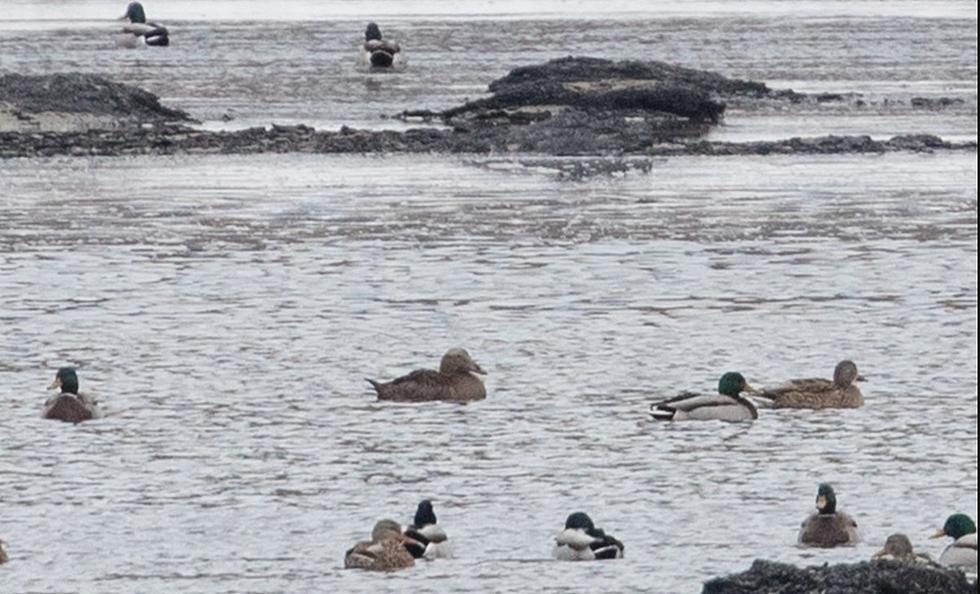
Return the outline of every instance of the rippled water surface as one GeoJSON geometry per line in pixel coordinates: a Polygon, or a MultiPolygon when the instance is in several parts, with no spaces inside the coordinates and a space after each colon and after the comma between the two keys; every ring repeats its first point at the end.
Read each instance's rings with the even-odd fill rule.
{"type": "MultiPolygon", "coordinates": [[[[631,591],[698,592],[703,579],[744,568],[757,556],[806,564],[867,559],[892,531],[907,532],[919,549],[937,555],[944,543],[925,539],[951,511],[977,511],[977,162],[973,153],[655,159],[649,172],[567,182],[549,168],[496,157],[287,155],[0,160],[0,395],[0,537],[7,541],[12,561],[0,569],[0,590],[7,592],[176,592],[631,591]],[[721,372],[738,368],[755,384],[829,373],[842,357],[855,358],[867,378],[865,409],[840,412],[763,411],[757,423],[653,425],[645,415],[650,401],[687,389],[712,390],[721,372]],[[421,497],[432,497],[458,556],[387,577],[342,570],[342,553],[383,515],[407,522],[421,497]],[[487,370],[488,400],[467,406],[377,404],[364,377],[389,378],[436,362],[453,345],[464,345],[487,370]],[[796,529],[811,507],[819,481],[834,482],[843,508],[857,518],[866,541],[851,549],[808,551],[795,548],[796,529]],[[548,561],[551,538],[570,512],[581,508],[627,544],[623,562],[564,565],[548,561]],[[78,365],[83,389],[100,397],[109,415],[102,420],[71,427],[37,418],[56,367],[78,365]]],[[[752,138],[834,130],[879,135],[915,130],[976,138],[976,18],[956,3],[934,3],[938,14],[876,14],[874,7],[820,17],[778,1],[735,14],[617,15],[583,21],[499,15],[401,15],[390,26],[414,51],[406,72],[373,78],[352,65],[361,21],[235,21],[214,17],[182,22],[161,8],[182,41],[164,52],[116,52],[87,36],[98,24],[67,30],[17,3],[16,19],[0,22],[0,67],[18,71],[92,70],[145,85],[212,124],[234,107],[232,126],[283,120],[385,127],[378,115],[419,103],[439,108],[482,93],[487,81],[514,66],[572,52],[621,58],[625,49],[807,90],[851,90],[900,101],[931,93],[965,100],[947,111],[833,108],[804,117],[772,112],[730,113],[722,136],[752,138]],[[462,69],[444,49],[484,45],[462,69]]],[[[46,3],[90,10],[93,3],[46,3]]]]}

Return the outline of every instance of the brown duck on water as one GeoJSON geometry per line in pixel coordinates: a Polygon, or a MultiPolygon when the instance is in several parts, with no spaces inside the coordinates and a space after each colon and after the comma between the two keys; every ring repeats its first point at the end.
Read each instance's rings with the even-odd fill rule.
{"type": "Polygon", "coordinates": [[[818,490],[816,501],[817,512],[808,517],[802,524],[799,532],[798,539],[800,545],[813,547],[830,548],[840,545],[851,545],[857,543],[860,539],[857,529],[857,523],[848,515],[842,512],[837,512],[836,507],[837,503],[835,491],[829,484],[820,484],[818,490]]]}
{"type": "Polygon", "coordinates": [[[101,417],[101,412],[96,401],[91,397],[78,393],[79,384],[76,370],[71,367],[64,367],[59,369],[53,382],[47,389],[60,389],[59,394],[48,399],[44,407],[43,418],[68,422],[76,423],[101,417]]]}
{"type": "Polygon", "coordinates": [[[442,358],[439,371],[427,370],[417,370],[387,383],[383,383],[367,379],[374,387],[380,400],[386,400],[408,402],[420,402],[441,400],[458,401],[468,401],[486,399],[486,392],[483,382],[475,374],[487,375],[485,371],[473,360],[464,348],[451,348],[442,358]]]}
{"type": "Polygon", "coordinates": [[[795,379],[771,389],[761,390],[756,396],[770,402],[769,406],[773,408],[822,409],[831,408],[859,408],[865,403],[860,389],[852,382],[864,380],[853,361],[843,360],[835,366],[833,381],[817,378],[795,379]]]}
{"type": "Polygon", "coordinates": [[[5,547],[4,541],[0,538],[0,564],[5,564],[8,560],[8,556],[5,547]]]}
{"type": "Polygon", "coordinates": [[[382,520],[377,522],[372,531],[371,540],[359,542],[346,553],[344,562],[345,568],[354,568],[375,571],[381,571],[390,572],[413,567],[415,563],[412,554],[406,549],[406,545],[417,544],[411,539],[402,534],[401,525],[392,520],[382,520]]]}

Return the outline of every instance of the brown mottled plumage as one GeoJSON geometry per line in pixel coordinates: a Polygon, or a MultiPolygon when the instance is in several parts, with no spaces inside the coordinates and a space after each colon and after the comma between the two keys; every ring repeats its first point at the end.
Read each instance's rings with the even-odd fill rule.
{"type": "Polygon", "coordinates": [[[762,390],[757,396],[771,401],[772,408],[822,409],[830,408],[858,408],[864,405],[863,396],[859,388],[852,383],[864,380],[858,373],[857,367],[852,361],[844,360],[836,366],[833,380],[811,378],[791,380],[780,386],[770,389],[762,390]]]}
{"type": "Polygon", "coordinates": [[[872,556],[872,561],[892,561],[903,564],[924,565],[939,567],[928,555],[915,553],[912,545],[909,539],[905,534],[896,533],[889,535],[883,548],[872,556]]]}
{"type": "Polygon", "coordinates": [[[482,400],[486,398],[486,391],[482,381],[475,374],[487,374],[471,357],[463,348],[452,348],[442,358],[439,371],[425,370],[417,370],[387,383],[382,383],[368,379],[376,391],[379,400],[387,400],[409,402],[420,402],[441,400],[460,401],[482,400]]]}
{"type": "Polygon", "coordinates": [[[375,571],[395,571],[415,566],[414,559],[405,547],[406,542],[415,543],[403,535],[399,524],[391,520],[380,520],[373,528],[371,541],[363,541],[358,543],[346,553],[344,563],[346,568],[354,568],[375,571]]]}

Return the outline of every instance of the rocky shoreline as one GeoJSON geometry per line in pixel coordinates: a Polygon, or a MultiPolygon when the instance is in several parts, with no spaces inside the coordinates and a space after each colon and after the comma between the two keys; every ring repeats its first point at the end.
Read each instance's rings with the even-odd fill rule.
{"type": "Polygon", "coordinates": [[[762,83],[727,78],[718,74],[657,62],[622,61],[569,57],[517,69],[489,85],[490,96],[440,112],[410,109],[395,117],[420,122],[421,127],[401,132],[342,128],[337,131],[319,131],[305,125],[260,127],[236,131],[207,131],[194,128],[190,114],[161,105],[158,97],[141,89],[85,74],[26,76],[11,74],[0,76],[0,158],[51,156],[120,156],[153,154],[370,153],[523,154],[557,156],[633,156],[823,154],[881,153],[899,151],[976,150],[976,142],[952,143],[932,135],[908,135],[879,141],[867,136],[828,136],[742,143],[707,141],[705,135],[722,121],[727,105],[757,102],[820,103],[846,100],[840,95],[806,95],[787,90],[772,90],[762,83]]]}
{"type": "Polygon", "coordinates": [[[978,591],[976,583],[971,584],[963,573],[931,564],[912,564],[884,560],[851,564],[840,564],[801,568],[792,565],[756,559],[749,570],[738,574],[713,579],[704,584],[702,594],[944,594],[974,594],[978,591]]]}

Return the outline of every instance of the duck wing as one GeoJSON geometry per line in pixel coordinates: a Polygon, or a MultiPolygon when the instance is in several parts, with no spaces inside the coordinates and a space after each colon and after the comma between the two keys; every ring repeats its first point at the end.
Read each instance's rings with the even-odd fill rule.
{"type": "Polygon", "coordinates": [[[678,412],[689,413],[700,408],[723,406],[731,406],[735,401],[727,396],[720,394],[704,395],[691,392],[684,392],[677,396],[651,405],[651,415],[658,420],[671,420],[678,412]]]}
{"type": "Polygon", "coordinates": [[[367,380],[375,387],[379,400],[418,402],[449,399],[456,398],[451,377],[433,370],[416,370],[409,374],[398,378],[388,383],[379,383],[372,380],[367,380]]]}
{"type": "Polygon", "coordinates": [[[623,557],[624,547],[622,542],[600,529],[596,529],[590,533],[596,539],[590,546],[596,559],[614,559],[623,557]]]}
{"type": "Polygon", "coordinates": [[[61,394],[52,400],[49,399],[42,418],[53,420],[75,423],[93,419],[93,413],[80,398],[70,394],[61,394]]]}

